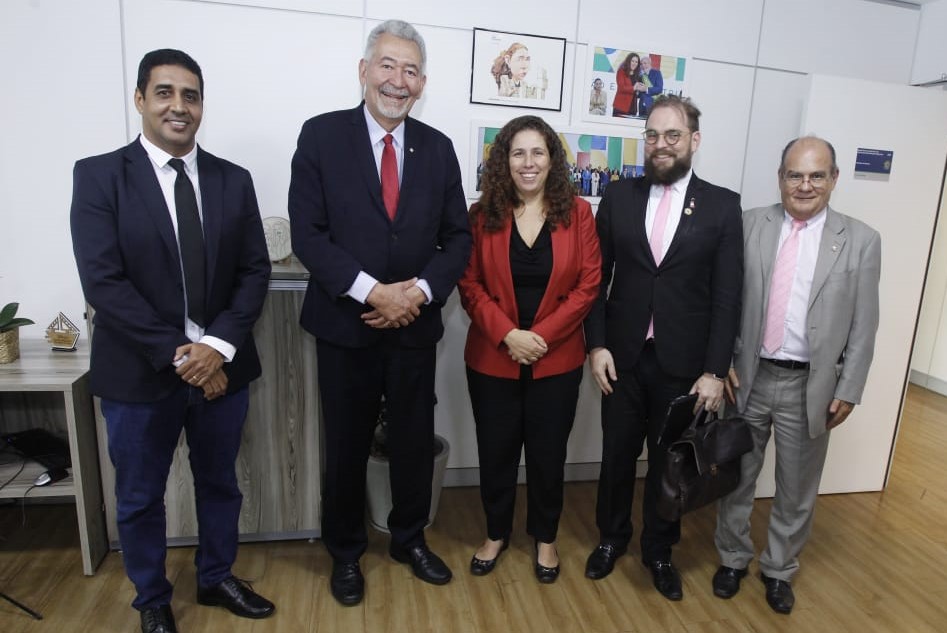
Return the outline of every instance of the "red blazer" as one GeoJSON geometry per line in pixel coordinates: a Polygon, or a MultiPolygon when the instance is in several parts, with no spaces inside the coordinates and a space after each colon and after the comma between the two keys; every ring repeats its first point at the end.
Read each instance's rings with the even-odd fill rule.
{"type": "MultiPolygon", "coordinates": [[[[546,291],[539,306],[531,330],[543,337],[549,349],[547,353],[532,365],[534,379],[568,372],[582,365],[586,351],[582,323],[598,294],[601,275],[601,256],[594,218],[589,203],[576,196],[572,210],[572,220],[569,227],[558,226],[551,234],[553,265],[546,291]]],[[[476,222],[473,228],[473,247],[466,271],[458,284],[462,304],[471,319],[465,350],[465,363],[475,371],[492,376],[515,379],[520,377],[521,366],[512,360],[502,340],[519,322],[509,258],[510,239],[512,223],[508,222],[500,231],[490,233],[483,230],[482,222],[476,222]]]]}

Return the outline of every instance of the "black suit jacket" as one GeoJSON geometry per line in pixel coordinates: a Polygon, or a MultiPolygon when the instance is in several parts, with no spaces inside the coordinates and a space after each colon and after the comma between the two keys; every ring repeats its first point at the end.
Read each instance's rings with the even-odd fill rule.
{"type": "MultiPolygon", "coordinates": [[[[151,162],[139,140],[111,153],[80,160],[75,164],[71,222],[74,251],[85,297],[95,311],[90,377],[92,392],[102,397],[125,402],[154,402],[187,385],[177,376],[171,363],[176,347],[190,342],[184,334],[185,314],[182,268],[170,214],[151,162]]],[[[251,330],[260,313],[267,291],[270,266],[255,194],[249,171],[199,149],[197,159],[206,253],[206,334],[225,340],[238,348],[233,362],[223,365],[228,377],[228,393],[240,389],[261,373],[251,330]]]]}
{"type": "Polygon", "coordinates": [[[389,219],[381,195],[381,188],[362,105],[353,109],[328,113],[309,119],[302,127],[292,165],[289,201],[293,251],[311,273],[300,322],[314,336],[343,347],[367,347],[387,335],[406,347],[421,347],[435,344],[444,333],[439,311],[466,267],[471,243],[470,229],[457,159],[449,139],[433,128],[409,117],[405,122],[405,146],[399,202],[394,222],[389,219]],[[362,270],[385,284],[415,277],[429,281],[434,301],[422,307],[420,316],[409,326],[393,330],[372,329],[359,316],[372,308],[344,295],[362,270]]]}
{"type": "Polygon", "coordinates": [[[743,247],[740,199],[735,192],[708,183],[692,175],[685,197],[684,209],[674,210],[682,213],[679,227],[660,265],[655,265],[645,228],[645,218],[651,182],[643,177],[609,184],[598,210],[597,227],[602,251],[603,271],[599,296],[586,322],[586,335],[590,348],[605,346],[611,351],[618,369],[626,371],[634,367],[644,343],[650,319],[653,312],[657,358],[663,370],[674,376],[695,378],[705,371],[724,376],[728,370],[739,323],[743,269],[743,247]]]}

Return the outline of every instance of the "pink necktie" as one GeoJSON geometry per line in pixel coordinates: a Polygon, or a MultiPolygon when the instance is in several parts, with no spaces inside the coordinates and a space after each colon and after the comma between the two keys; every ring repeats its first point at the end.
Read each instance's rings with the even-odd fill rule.
{"type": "Polygon", "coordinates": [[[399,187],[397,161],[394,148],[392,144],[393,138],[391,134],[386,134],[383,140],[384,144],[381,163],[381,186],[383,199],[389,218],[394,221],[397,208],[399,195],[399,187]]]}
{"type": "MultiPolygon", "coordinates": [[[[655,264],[659,266],[663,258],[663,243],[667,220],[670,209],[671,197],[672,188],[665,184],[663,194],[658,204],[650,237],[650,244],[655,264]]],[[[653,315],[650,321],[646,339],[654,338],[654,324],[653,315]]]]}
{"type": "Polygon", "coordinates": [[[799,231],[806,226],[806,222],[793,219],[791,231],[778,253],[771,281],[766,320],[762,344],[765,351],[772,354],[781,348],[784,340],[786,315],[791,294],[798,256],[799,238],[799,231]]]}

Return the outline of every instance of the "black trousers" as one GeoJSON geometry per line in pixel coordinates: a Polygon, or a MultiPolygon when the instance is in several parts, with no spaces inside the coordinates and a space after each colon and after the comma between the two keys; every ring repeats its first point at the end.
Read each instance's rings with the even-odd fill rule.
{"type": "Polygon", "coordinates": [[[618,381],[613,383],[614,393],[602,396],[603,453],[597,500],[596,519],[601,541],[622,548],[626,547],[632,535],[631,513],[636,475],[636,462],[647,439],[648,464],[643,503],[643,528],[641,536],[642,561],[670,560],[672,546],[680,540],[680,521],[665,521],[656,513],[656,502],[667,453],[657,443],[669,403],[674,398],[689,392],[696,378],[673,377],[661,369],[657,360],[653,343],[649,341],[645,346],[635,367],[630,371],[618,371],[618,381]]]}
{"type": "Polygon", "coordinates": [[[468,384],[476,426],[480,467],[481,497],[486,517],[488,538],[496,540],[508,538],[512,529],[518,469],[521,452],[525,448],[527,483],[527,533],[540,542],[555,542],[563,503],[563,474],[568,440],[574,420],[582,371],[582,366],[569,372],[540,379],[532,379],[530,368],[525,367],[520,379],[497,378],[467,368],[468,384]]]}
{"type": "Polygon", "coordinates": [[[423,530],[430,510],[433,462],[435,347],[407,348],[385,343],[366,348],[344,348],[317,339],[318,377],[324,421],[325,476],[323,496],[322,538],[334,561],[355,562],[366,550],[367,538],[364,513],[367,461],[381,396],[385,395],[393,508],[388,519],[392,543],[401,548],[424,544],[423,530]]]}

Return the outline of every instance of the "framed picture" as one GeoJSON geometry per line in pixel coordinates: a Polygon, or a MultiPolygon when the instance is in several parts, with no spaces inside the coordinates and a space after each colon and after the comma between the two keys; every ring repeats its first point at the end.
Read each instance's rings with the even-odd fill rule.
{"type": "Polygon", "coordinates": [[[588,122],[628,124],[642,126],[655,100],[670,94],[684,96],[688,69],[687,57],[632,49],[621,49],[589,44],[588,51],[586,80],[582,90],[581,118],[588,122]]]}
{"type": "MultiPolygon", "coordinates": [[[[595,204],[611,182],[644,174],[644,141],[638,128],[623,135],[611,135],[570,128],[556,131],[563,144],[576,193],[595,204]]],[[[484,167],[495,139],[503,124],[476,121],[471,123],[471,171],[466,189],[469,198],[479,198],[484,167]]]]}
{"type": "Polygon", "coordinates": [[[474,28],[472,60],[470,102],[491,105],[522,107],[561,111],[566,40],[561,38],[513,33],[474,28]]]}

